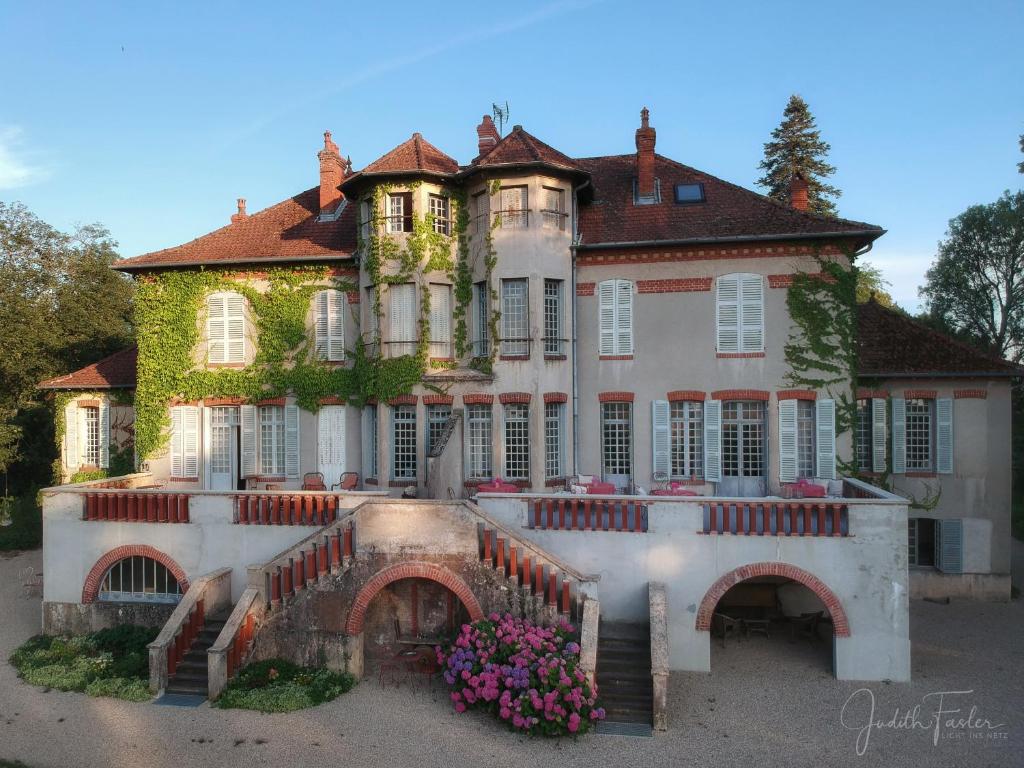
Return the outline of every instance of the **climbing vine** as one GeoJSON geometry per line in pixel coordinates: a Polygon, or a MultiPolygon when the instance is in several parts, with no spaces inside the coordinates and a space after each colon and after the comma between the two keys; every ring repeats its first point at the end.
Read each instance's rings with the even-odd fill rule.
{"type": "MultiPolygon", "coordinates": [[[[53,392],[53,400],[55,431],[54,437],[57,456],[51,466],[54,484],[63,483],[63,449],[67,426],[66,421],[66,407],[72,401],[79,398],[95,399],[108,398],[111,405],[128,406],[134,403],[134,395],[130,390],[112,389],[106,392],[59,391],[53,392]]],[[[130,439],[119,446],[111,442],[109,446],[109,468],[75,472],[68,481],[76,483],[128,474],[134,471],[134,442],[130,439]]]]}

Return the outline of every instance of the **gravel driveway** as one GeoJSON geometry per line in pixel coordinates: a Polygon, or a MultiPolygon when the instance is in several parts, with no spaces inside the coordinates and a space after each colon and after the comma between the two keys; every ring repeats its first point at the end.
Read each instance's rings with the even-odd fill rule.
{"type": "MultiPolygon", "coordinates": [[[[512,734],[480,715],[454,715],[441,692],[381,690],[370,680],[332,703],[289,715],[152,706],[42,690],[23,684],[8,663],[0,663],[0,758],[20,759],[30,766],[81,767],[289,766],[340,765],[379,768],[449,766],[686,766],[883,766],[1024,766],[1024,676],[1022,670],[1024,607],[1020,600],[1008,605],[957,603],[945,606],[916,601],[912,606],[913,684],[835,682],[828,672],[829,650],[777,637],[752,639],[723,649],[714,644],[711,675],[680,673],[671,677],[670,732],[646,739],[590,735],[577,742],[534,740],[512,734]],[[858,729],[866,722],[870,694],[875,698],[875,719],[891,720],[893,708],[911,709],[932,691],[974,691],[946,699],[945,709],[978,707],[972,725],[986,717],[998,729],[941,727],[937,746],[932,729],[873,730],[862,757],[857,754],[858,729]],[[847,729],[840,724],[840,712],[852,693],[847,729]]],[[[40,552],[0,558],[0,658],[39,630],[39,598],[23,598],[16,574],[27,565],[41,566],[40,552]]],[[[925,699],[918,721],[928,722],[934,699],[925,699]]]]}

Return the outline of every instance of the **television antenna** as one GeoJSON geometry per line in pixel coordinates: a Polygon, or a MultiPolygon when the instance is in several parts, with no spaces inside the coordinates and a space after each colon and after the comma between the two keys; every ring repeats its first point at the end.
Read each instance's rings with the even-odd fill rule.
{"type": "Polygon", "coordinates": [[[510,111],[508,102],[506,101],[503,107],[496,103],[492,103],[492,115],[494,120],[498,125],[499,135],[503,135],[504,131],[504,124],[509,120],[510,111]]]}

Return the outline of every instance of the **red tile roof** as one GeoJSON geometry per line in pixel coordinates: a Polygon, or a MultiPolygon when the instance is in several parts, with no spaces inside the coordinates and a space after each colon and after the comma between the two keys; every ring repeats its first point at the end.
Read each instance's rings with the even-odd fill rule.
{"type": "Polygon", "coordinates": [[[360,174],[369,175],[382,173],[424,172],[438,174],[453,174],[458,172],[459,166],[455,160],[424,139],[420,133],[414,133],[411,138],[393,149],[361,170],[360,174]]]}
{"type": "Polygon", "coordinates": [[[479,157],[471,164],[470,169],[510,165],[545,164],[577,171],[581,170],[577,162],[525,131],[521,126],[517,125],[503,138],[485,154],[479,157]]]}
{"type": "Polygon", "coordinates": [[[42,382],[38,386],[42,389],[89,389],[136,388],[136,378],[137,347],[132,346],[69,374],[52,378],[42,382]]]}
{"type": "Polygon", "coordinates": [[[825,235],[866,233],[865,237],[872,240],[885,232],[881,228],[860,222],[831,218],[796,210],[766,197],[657,154],[654,173],[660,184],[662,202],[646,205],[634,205],[634,180],[636,176],[636,154],[578,159],[578,165],[591,174],[594,196],[592,202],[580,208],[580,226],[583,248],[616,243],[663,241],[706,241],[722,239],[825,235]],[[674,184],[704,184],[704,203],[682,205],[674,203],[674,184]]]}
{"type": "Polygon", "coordinates": [[[929,328],[898,311],[884,307],[873,300],[858,306],[858,372],[861,377],[931,377],[942,376],[999,377],[1024,375],[1024,369],[1010,362],[986,354],[941,332],[929,328]]]}
{"type": "Polygon", "coordinates": [[[115,266],[125,271],[183,265],[252,263],[280,261],[322,260],[326,258],[350,258],[356,247],[356,232],[355,205],[349,205],[335,221],[318,221],[320,210],[319,187],[316,187],[182,245],[118,261],[115,266]]]}

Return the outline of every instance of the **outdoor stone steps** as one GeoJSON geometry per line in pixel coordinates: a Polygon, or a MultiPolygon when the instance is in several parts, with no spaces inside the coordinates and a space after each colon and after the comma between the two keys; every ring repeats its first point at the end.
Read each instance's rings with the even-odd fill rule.
{"type": "Polygon", "coordinates": [[[198,695],[207,696],[208,688],[208,650],[215,642],[226,623],[228,613],[213,617],[208,617],[196,638],[177,666],[174,674],[169,677],[165,692],[171,694],[198,695]]]}
{"type": "Polygon", "coordinates": [[[653,679],[651,674],[650,631],[648,625],[611,623],[601,622],[598,634],[598,653],[596,674],[600,700],[605,708],[608,721],[651,724],[653,713],[653,679]]]}

